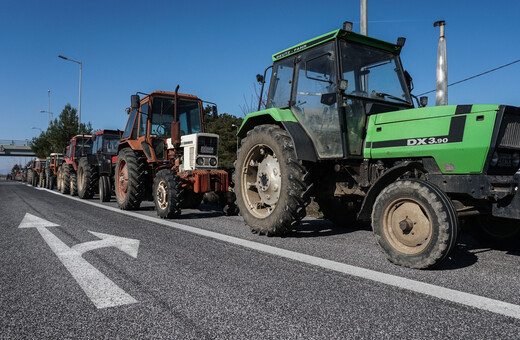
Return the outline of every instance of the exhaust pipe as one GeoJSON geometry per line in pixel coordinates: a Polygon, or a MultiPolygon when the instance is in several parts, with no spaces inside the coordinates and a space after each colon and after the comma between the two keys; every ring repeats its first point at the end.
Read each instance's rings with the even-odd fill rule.
{"type": "Polygon", "coordinates": [[[437,59],[436,76],[436,106],[447,105],[448,98],[447,89],[447,61],[446,50],[445,27],[445,21],[437,21],[434,23],[434,27],[440,26],[440,33],[438,45],[437,59]]]}

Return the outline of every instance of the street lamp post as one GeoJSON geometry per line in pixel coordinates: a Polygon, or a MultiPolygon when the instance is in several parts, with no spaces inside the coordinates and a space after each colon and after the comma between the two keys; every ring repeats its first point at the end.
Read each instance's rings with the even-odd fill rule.
{"type": "Polygon", "coordinates": [[[50,126],[50,122],[53,118],[53,113],[49,111],[41,110],[39,111],[42,113],[47,113],[48,115],[48,127],[50,126]]]}
{"type": "Polygon", "coordinates": [[[79,100],[78,119],[78,133],[80,132],[81,116],[81,94],[82,66],[82,62],[67,58],[67,57],[60,55],[58,57],[63,59],[66,60],[79,64],[79,100]]]}

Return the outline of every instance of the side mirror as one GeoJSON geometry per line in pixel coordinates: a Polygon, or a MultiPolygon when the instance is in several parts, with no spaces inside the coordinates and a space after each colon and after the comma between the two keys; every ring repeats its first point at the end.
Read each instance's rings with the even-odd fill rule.
{"type": "Polygon", "coordinates": [[[176,146],[180,144],[181,140],[180,141],[181,135],[180,123],[179,121],[175,121],[171,123],[171,141],[172,145],[176,146]]]}
{"type": "Polygon", "coordinates": [[[427,106],[428,102],[428,98],[427,96],[424,96],[420,97],[420,106],[423,107],[427,106]]]}
{"type": "Polygon", "coordinates": [[[337,99],[336,93],[327,93],[321,95],[321,101],[320,99],[321,104],[324,104],[329,106],[335,104],[337,99]]]}
{"type": "Polygon", "coordinates": [[[257,82],[261,84],[265,83],[264,82],[264,76],[263,76],[259,74],[257,74],[256,77],[257,82]]]}
{"type": "Polygon", "coordinates": [[[140,99],[139,95],[135,94],[137,95],[131,95],[131,108],[136,110],[140,108],[140,99]]]}
{"type": "Polygon", "coordinates": [[[125,110],[125,112],[129,115],[131,113],[132,109],[129,107],[128,106],[125,110]]]}
{"type": "Polygon", "coordinates": [[[348,87],[348,81],[346,80],[340,80],[339,85],[339,90],[344,91],[346,91],[348,87]]]}
{"type": "Polygon", "coordinates": [[[214,105],[212,107],[212,117],[215,119],[217,119],[218,115],[217,107],[218,106],[214,105]]]}

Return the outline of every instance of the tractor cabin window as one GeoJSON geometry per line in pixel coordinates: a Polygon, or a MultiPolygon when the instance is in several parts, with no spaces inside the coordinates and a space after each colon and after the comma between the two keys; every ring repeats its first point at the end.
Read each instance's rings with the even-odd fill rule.
{"type": "Polygon", "coordinates": [[[329,158],[343,158],[343,147],[337,103],[335,62],[335,55],[333,41],[301,53],[297,58],[295,81],[293,89],[294,102],[292,106],[292,111],[313,141],[319,157],[324,159],[329,158]]]}
{"type": "Polygon", "coordinates": [[[201,132],[201,115],[199,102],[195,101],[183,100],[180,99],[178,102],[179,107],[177,112],[179,121],[180,123],[181,135],[187,135],[201,132]]]}
{"type": "Polygon", "coordinates": [[[275,64],[272,72],[269,92],[266,107],[269,108],[282,108],[290,106],[290,101],[294,64],[294,58],[288,58],[275,64]]]}
{"type": "Polygon", "coordinates": [[[141,106],[140,113],[140,124],[138,134],[138,136],[143,137],[141,136],[146,136],[146,126],[148,117],[148,113],[149,103],[147,102],[141,106]]]}
{"type": "Polygon", "coordinates": [[[152,102],[151,123],[151,136],[158,138],[171,138],[171,124],[174,118],[174,111],[175,99],[173,98],[154,97],[152,102]]]}
{"type": "Polygon", "coordinates": [[[131,131],[132,133],[132,128],[134,124],[135,118],[137,113],[135,109],[131,111],[126,127],[122,138],[126,138],[130,137],[131,131]]]}

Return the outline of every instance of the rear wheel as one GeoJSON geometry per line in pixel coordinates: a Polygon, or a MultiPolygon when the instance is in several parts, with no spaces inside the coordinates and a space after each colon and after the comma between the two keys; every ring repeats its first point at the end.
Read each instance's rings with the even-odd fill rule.
{"type": "Polygon", "coordinates": [[[78,196],[83,199],[89,199],[93,197],[96,191],[98,183],[98,174],[96,166],[89,164],[87,159],[88,158],[84,157],[79,160],[77,175],[78,187],[78,196]]]}
{"type": "Polygon", "coordinates": [[[520,246],[520,225],[517,220],[495,217],[491,215],[481,215],[469,220],[471,233],[479,242],[483,246],[488,247],[510,249],[518,249],[520,246]]]}
{"type": "Polygon", "coordinates": [[[132,149],[128,148],[124,148],[118,153],[115,175],[115,189],[117,202],[119,207],[124,210],[138,209],[144,197],[145,189],[145,164],[139,160],[132,149]]]}
{"type": "Polygon", "coordinates": [[[48,187],[50,190],[54,190],[55,184],[55,176],[50,176],[48,182],[48,187]]]}
{"type": "Polygon", "coordinates": [[[312,186],[309,173],[301,161],[297,160],[292,141],[288,133],[284,130],[275,125],[260,125],[249,131],[238,152],[235,173],[235,191],[239,210],[246,223],[256,232],[267,235],[281,235],[289,232],[298,225],[306,213],[305,208],[310,202],[310,193],[312,186]]]}
{"type": "Polygon", "coordinates": [[[62,166],[59,166],[57,173],[56,179],[57,189],[59,191],[61,191],[62,172],[62,166]]]}
{"type": "Polygon", "coordinates": [[[73,170],[71,165],[65,164],[61,166],[62,170],[62,177],[60,182],[61,188],[61,193],[64,194],[69,194],[70,192],[70,181],[71,173],[73,170]]]}
{"type": "Polygon", "coordinates": [[[201,203],[203,198],[204,193],[196,193],[192,190],[184,190],[184,196],[183,203],[182,207],[185,208],[193,209],[197,209],[201,203]]]}
{"type": "Polygon", "coordinates": [[[70,190],[69,194],[72,196],[76,196],[78,195],[77,184],[77,174],[74,172],[70,174],[70,190]]]}
{"type": "Polygon", "coordinates": [[[412,268],[428,268],[438,264],[445,260],[456,243],[459,223],[456,210],[451,200],[442,191],[432,184],[421,180],[412,179],[394,182],[381,191],[375,202],[372,213],[372,225],[376,240],[383,252],[390,261],[396,264],[412,268]]]}
{"type": "Polygon", "coordinates": [[[100,176],[99,181],[99,198],[101,202],[106,202],[110,201],[111,195],[111,185],[110,180],[108,176],[100,176]]]}
{"type": "Polygon", "coordinates": [[[329,220],[336,226],[353,228],[360,224],[357,220],[358,207],[356,202],[351,202],[344,200],[340,198],[316,198],[315,201],[318,205],[320,210],[323,214],[323,218],[329,220]]]}
{"type": "Polygon", "coordinates": [[[178,218],[181,214],[181,209],[184,195],[181,181],[179,177],[169,170],[160,170],[157,174],[154,180],[154,201],[159,218],[178,218]]]}

